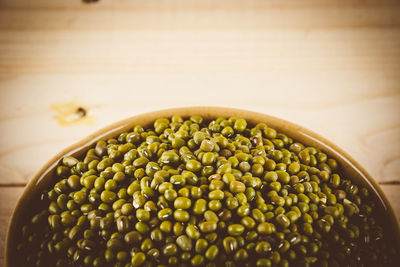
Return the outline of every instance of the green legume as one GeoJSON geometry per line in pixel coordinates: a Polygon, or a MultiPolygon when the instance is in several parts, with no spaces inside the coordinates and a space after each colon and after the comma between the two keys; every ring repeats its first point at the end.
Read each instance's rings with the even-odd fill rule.
{"type": "Polygon", "coordinates": [[[208,241],[205,239],[199,238],[201,239],[197,239],[195,246],[195,249],[196,253],[202,253],[207,249],[208,245],[208,241]]]}
{"type": "Polygon", "coordinates": [[[230,226],[229,224],[227,231],[228,229],[228,234],[235,236],[241,235],[244,232],[245,228],[243,225],[239,224],[231,224],[230,226]]]}
{"type": "Polygon", "coordinates": [[[191,239],[188,236],[184,235],[180,235],[176,240],[177,245],[184,251],[191,251],[192,247],[192,243],[191,239]]]}
{"type": "Polygon", "coordinates": [[[146,256],[143,252],[139,252],[135,254],[132,258],[131,262],[132,266],[136,267],[137,266],[141,266],[146,260],[146,256]]]}
{"type": "Polygon", "coordinates": [[[198,266],[202,265],[204,261],[204,257],[202,255],[198,254],[194,256],[191,260],[191,265],[194,266],[198,266]]]}
{"type": "Polygon", "coordinates": [[[190,171],[195,172],[199,171],[201,168],[201,163],[199,161],[193,160],[189,160],[186,164],[186,169],[190,171]]]}
{"type": "Polygon", "coordinates": [[[240,193],[245,192],[246,186],[242,182],[236,181],[231,181],[229,185],[229,188],[232,193],[240,193]]]}
{"type": "Polygon", "coordinates": [[[277,218],[275,218],[278,225],[284,228],[286,228],[290,226],[290,221],[284,214],[280,214],[275,217],[277,218]]]}
{"type": "Polygon", "coordinates": [[[275,226],[271,223],[263,222],[265,223],[260,223],[257,227],[257,229],[258,233],[263,234],[269,235],[270,234],[274,232],[275,232],[275,226]]]}
{"type": "Polygon", "coordinates": [[[110,203],[114,202],[117,197],[117,196],[114,192],[106,190],[101,193],[101,200],[106,203],[110,203]]]}
{"type": "Polygon", "coordinates": [[[175,199],[174,203],[174,207],[177,209],[189,209],[191,206],[191,200],[189,198],[183,197],[179,197],[175,199]]]}
{"type": "Polygon", "coordinates": [[[201,232],[205,233],[209,233],[215,231],[217,228],[217,222],[213,221],[204,221],[206,222],[202,222],[199,224],[199,228],[201,232]]]}
{"type": "Polygon", "coordinates": [[[261,255],[267,255],[271,250],[271,246],[269,242],[265,241],[262,241],[258,243],[257,244],[255,248],[256,253],[260,254],[261,255]]]}
{"type": "Polygon", "coordinates": [[[166,151],[161,155],[160,159],[160,163],[161,162],[165,164],[175,163],[179,161],[179,155],[178,155],[173,151],[166,151]]]}
{"type": "Polygon", "coordinates": [[[172,243],[169,243],[165,245],[162,249],[163,254],[166,256],[171,256],[175,255],[178,251],[178,249],[176,245],[172,243]]]}
{"type": "Polygon", "coordinates": [[[206,251],[205,254],[205,258],[210,261],[213,261],[217,256],[219,252],[219,250],[217,246],[215,245],[210,246],[206,251]]]}
{"type": "Polygon", "coordinates": [[[222,200],[224,197],[224,192],[221,190],[213,190],[215,191],[211,191],[208,195],[209,199],[214,200],[222,200]]]}
{"type": "Polygon", "coordinates": [[[223,245],[225,252],[229,254],[234,252],[235,251],[236,251],[238,244],[237,245],[237,240],[233,237],[227,236],[229,237],[224,238],[223,241],[223,245]]]}
{"type": "Polygon", "coordinates": [[[242,119],[237,119],[234,124],[234,130],[239,133],[241,133],[246,129],[247,125],[247,124],[246,120],[242,119]]]}
{"type": "Polygon", "coordinates": [[[160,230],[166,233],[170,233],[172,229],[172,223],[169,221],[163,221],[160,225],[160,230]]]}
{"type": "Polygon", "coordinates": [[[207,208],[207,203],[205,199],[200,199],[196,200],[196,201],[194,205],[193,212],[198,215],[199,215],[205,212],[207,208]]]}
{"type": "Polygon", "coordinates": [[[248,216],[246,216],[241,219],[241,224],[245,227],[247,228],[245,229],[253,229],[256,225],[256,223],[254,219],[248,216]]]}
{"type": "Polygon", "coordinates": [[[190,216],[190,215],[187,211],[183,210],[175,210],[173,214],[175,220],[181,222],[187,222],[189,220],[190,216]]]}
{"type": "Polygon", "coordinates": [[[124,237],[125,242],[129,244],[133,244],[138,243],[142,240],[143,237],[142,236],[139,232],[135,231],[131,231],[131,232],[126,233],[124,237]]]}
{"type": "Polygon", "coordinates": [[[209,209],[213,210],[214,211],[219,211],[217,210],[221,209],[222,205],[220,201],[218,200],[211,200],[208,205],[209,209]]]}

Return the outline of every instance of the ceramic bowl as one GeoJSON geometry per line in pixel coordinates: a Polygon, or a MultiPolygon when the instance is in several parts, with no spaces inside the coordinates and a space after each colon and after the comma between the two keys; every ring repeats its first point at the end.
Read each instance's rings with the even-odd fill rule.
{"type": "Polygon", "coordinates": [[[81,155],[91,147],[99,140],[114,137],[121,133],[130,129],[135,125],[139,124],[145,127],[151,125],[155,119],[163,117],[169,117],[176,114],[185,117],[192,115],[200,115],[207,119],[215,118],[220,116],[227,117],[233,116],[245,118],[250,123],[255,123],[263,122],[280,132],[284,133],[295,140],[307,145],[317,147],[338,161],[342,169],[342,173],[360,185],[366,186],[375,194],[386,214],[387,226],[394,235],[398,247],[400,243],[399,227],[394,213],[387,199],[377,183],[366,171],[366,170],[345,152],[334,144],[324,138],[313,132],[295,124],[275,117],[263,114],[249,111],[230,108],[212,107],[188,107],[184,108],[177,108],[158,111],[135,116],[115,123],[98,131],[65,149],[56,155],[42,167],[27,185],[23,193],[19,199],[13,213],[9,224],[6,241],[5,252],[5,266],[10,267],[15,266],[15,258],[22,256],[16,254],[16,246],[19,242],[18,237],[18,232],[23,224],[26,220],[33,203],[37,200],[42,190],[50,187],[53,182],[53,176],[56,166],[64,156],[71,155],[77,157],[81,155]]]}

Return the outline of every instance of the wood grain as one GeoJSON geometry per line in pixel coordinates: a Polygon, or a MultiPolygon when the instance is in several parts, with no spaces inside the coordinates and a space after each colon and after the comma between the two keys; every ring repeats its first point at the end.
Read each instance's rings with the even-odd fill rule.
{"type": "Polygon", "coordinates": [[[35,171],[52,155],[67,145],[112,122],[142,112],[177,106],[209,104],[251,109],[287,119],[311,129],[332,140],[351,154],[380,182],[400,181],[400,74],[400,5],[395,1],[297,1],[288,3],[280,1],[185,1],[103,1],[87,6],[78,1],[41,1],[0,1],[0,128],[2,140],[0,151],[0,184],[24,184],[35,171]],[[55,122],[51,105],[78,101],[88,108],[96,123],[91,125],[75,125],[68,128],[62,127],[55,122]]]}
{"type": "MultiPolygon", "coordinates": [[[[289,1],[239,0],[199,1],[191,0],[149,1],[127,0],[101,0],[97,3],[88,5],[80,1],[48,0],[0,0],[0,211],[1,225],[5,226],[14,203],[23,186],[44,163],[63,148],[112,122],[143,112],[179,106],[210,105],[244,108],[273,115],[297,123],[326,137],[348,152],[380,182],[399,215],[400,149],[400,5],[399,1],[355,0],[325,1],[309,0],[289,1]],[[72,102],[87,109],[90,123],[59,125],[54,106],[72,102]]],[[[3,241],[5,228],[0,228],[3,241]]]]}
{"type": "Polygon", "coordinates": [[[7,230],[8,225],[11,214],[17,201],[19,197],[22,193],[24,188],[22,187],[0,187],[0,261],[3,265],[4,251],[4,247],[7,230]]]}

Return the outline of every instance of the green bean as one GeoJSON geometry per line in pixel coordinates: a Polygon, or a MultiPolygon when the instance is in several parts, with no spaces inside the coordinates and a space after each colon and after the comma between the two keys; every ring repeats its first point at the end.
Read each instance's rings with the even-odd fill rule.
{"type": "Polygon", "coordinates": [[[139,252],[135,254],[132,258],[131,262],[132,266],[136,267],[137,266],[141,266],[146,260],[146,256],[143,252],[139,252]]]}
{"type": "Polygon", "coordinates": [[[189,220],[190,216],[190,215],[187,211],[183,210],[175,210],[173,214],[175,220],[179,221],[180,222],[187,222],[189,220]]]}
{"type": "Polygon", "coordinates": [[[215,231],[217,228],[217,223],[214,221],[204,221],[206,222],[202,222],[199,224],[199,228],[201,232],[208,233],[215,231]]]}
{"type": "Polygon", "coordinates": [[[171,256],[175,255],[178,251],[178,249],[176,245],[172,243],[169,243],[165,245],[162,249],[164,255],[167,256],[171,256]]]}
{"type": "Polygon", "coordinates": [[[180,235],[176,240],[177,245],[184,251],[191,251],[192,247],[192,243],[191,239],[188,236],[184,235],[180,235]]]}
{"type": "Polygon", "coordinates": [[[243,225],[239,224],[231,224],[230,226],[229,224],[227,231],[228,229],[228,234],[235,236],[241,235],[244,232],[245,228],[243,225]]]}
{"type": "Polygon", "coordinates": [[[191,239],[195,239],[195,240],[200,238],[200,233],[196,226],[192,225],[188,225],[186,229],[186,233],[191,239]]]}
{"type": "Polygon", "coordinates": [[[219,250],[217,246],[215,245],[210,246],[206,251],[205,254],[205,258],[210,261],[213,261],[217,256],[219,252],[219,250]]]}
{"type": "Polygon", "coordinates": [[[257,243],[257,244],[255,248],[255,252],[261,255],[266,255],[271,251],[271,247],[270,243],[266,241],[264,241],[257,243]]]}
{"type": "Polygon", "coordinates": [[[235,251],[236,251],[238,244],[237,245],[237,240],[233,237],[227,236],[229,237],[224,238],[223,241],[223,245],[225,252],[229,254],[234,252],[235,251]]]}
{"type": "Polygon", "coordinates": [[[174,207],[177,209],[189,209],[191,206],[191,200],[189,198],[183,197],[179,197],[175,199],[174,203],[174,207]]]}

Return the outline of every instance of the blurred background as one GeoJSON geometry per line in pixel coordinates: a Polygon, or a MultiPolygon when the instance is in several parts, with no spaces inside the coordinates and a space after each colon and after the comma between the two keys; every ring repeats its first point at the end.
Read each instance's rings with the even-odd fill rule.
{"type": "Polygon", "coordinates": [[[299,0],[295,1],[239,0],[198,1],[194,0],[96,0],[0,0],[0,262],[2,262],[5,233],[10,215],[25,185],[43,164],[62,149],[110,123],[141,113],[172,107],[207,105],[241,108],[273,115],[301,125],[329,139],[354,157],[378,181],[390,200],[399,218],[400,210],[400,2],[383,0],[343,0],[333,1],[299,0]]]}

